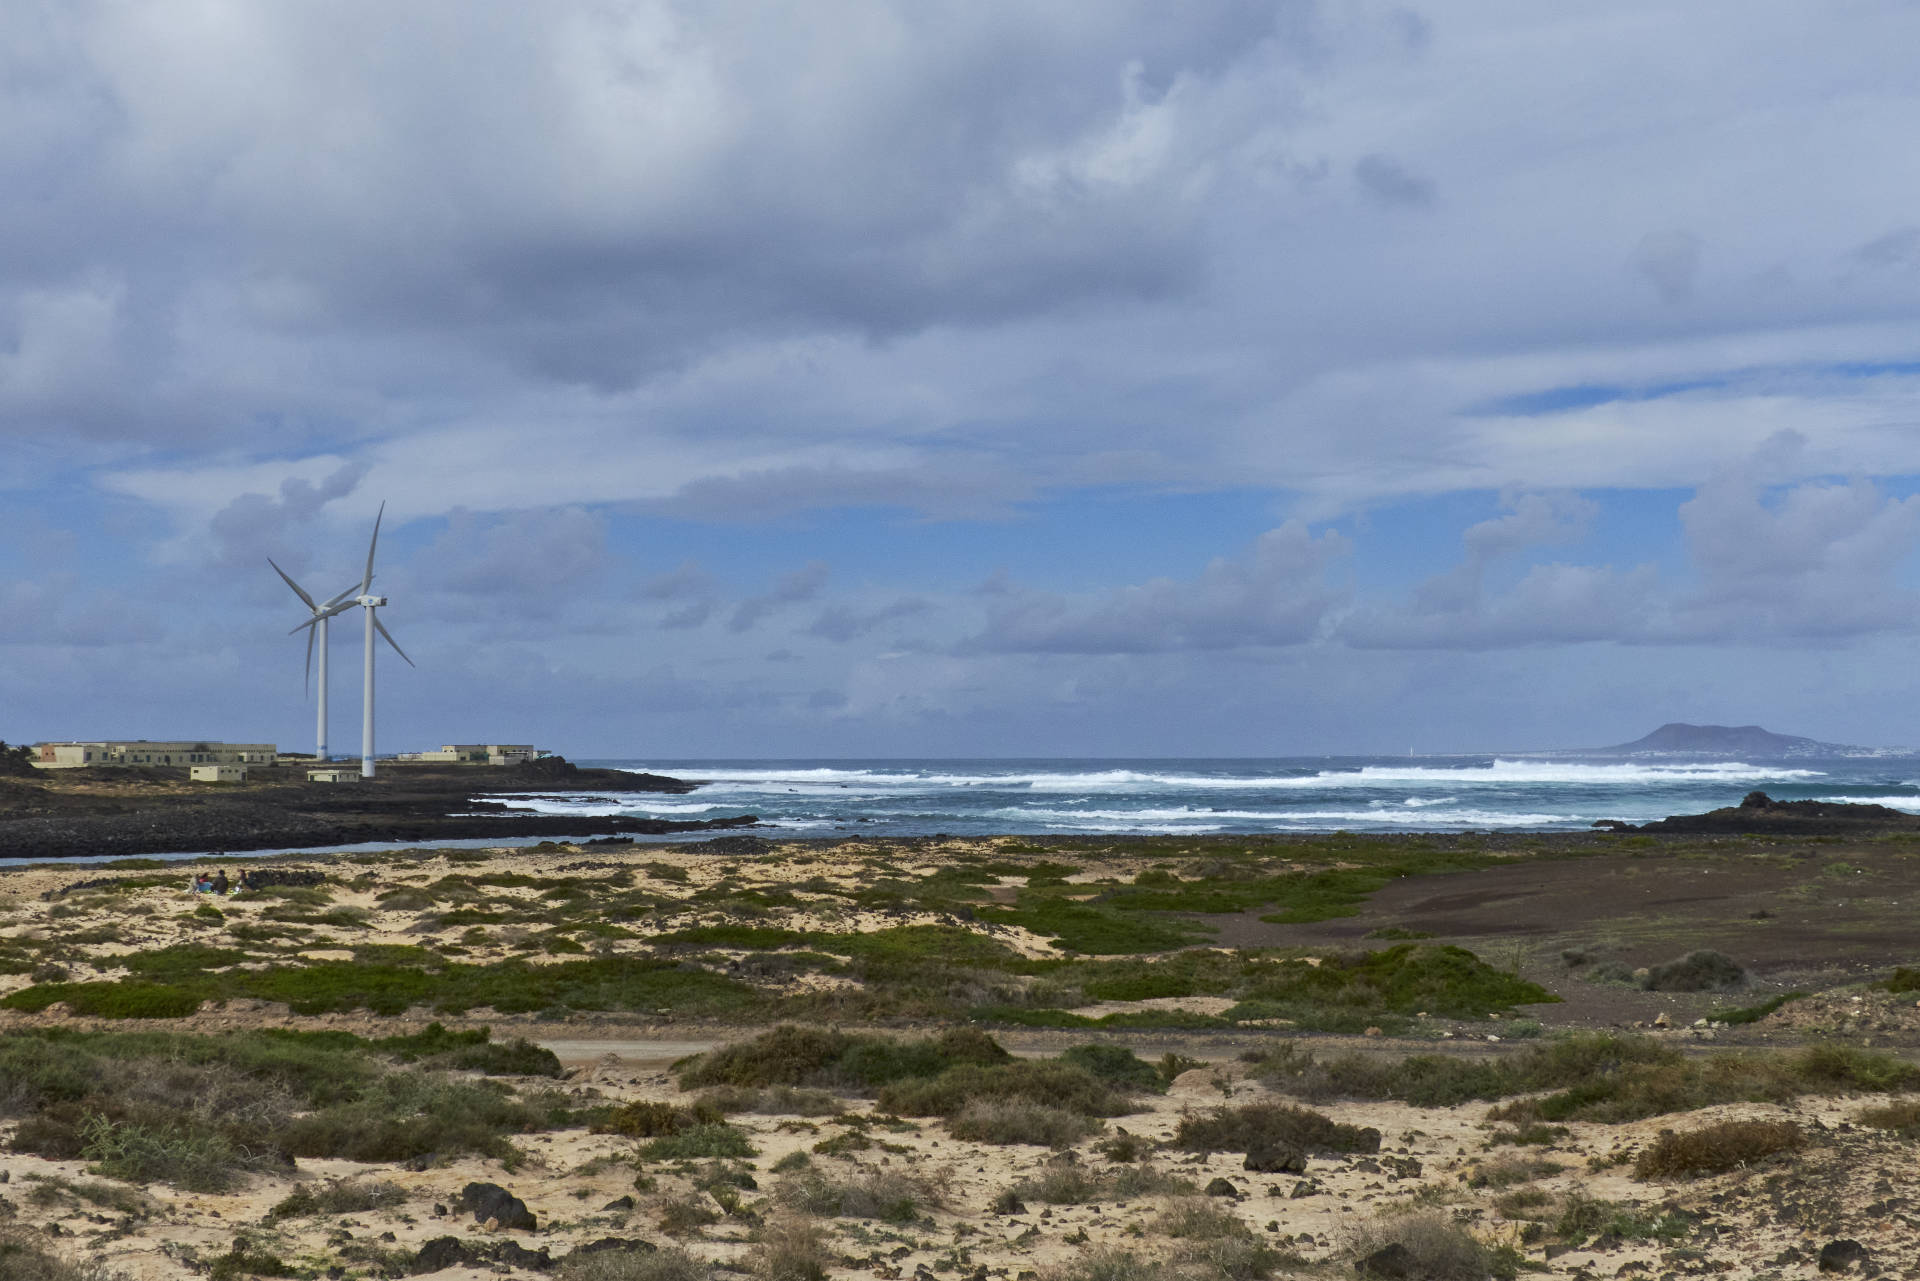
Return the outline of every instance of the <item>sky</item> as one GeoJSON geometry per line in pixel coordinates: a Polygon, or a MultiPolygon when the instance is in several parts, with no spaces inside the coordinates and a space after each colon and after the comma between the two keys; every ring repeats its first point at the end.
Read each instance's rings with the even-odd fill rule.
{"type": "MultiPolygon", "coordinates": [[[[299,605],[266,558],[320,597],[355,583],[383,502],[375,588],[413,668],[381,648],[379,748],[530,741],[576,758],[1279,755],[1513,750],[1622,743],[1670,720],[1747,725],[1872,746],[1920,741],[1920,75],[1920,8],[1905,0],[1409,4],[1291,0],[813,0],[808,4],[309,0],[18,0],[0,7],[0,728],[8,740],[208,737],[312,747],[299,605]]],[[[361,619],[334,624],[331,747],[357,753],[361,619]]]]}

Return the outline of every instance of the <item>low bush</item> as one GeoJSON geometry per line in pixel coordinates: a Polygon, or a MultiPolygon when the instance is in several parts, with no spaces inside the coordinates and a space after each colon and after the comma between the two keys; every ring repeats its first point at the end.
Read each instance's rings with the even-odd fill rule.
{"type": "Polygon", "coordinates": [[[1893,1131],[1903,1138],[1920,1137],[1920,1101],[1910,1100],[1900,1100],[1883,1105],[1866,1108],[1856,1115],[1855,1121],[1871,1128],[1893,1131]]]}
{"type": "Polygon", "coordinates": [[[1723,953],[1709,949],[1699,949],[1675,960],[1651,967],[1643,983],[1646,990],[1668,992],[1702,992],[1735,990],[1745,985],[1748,977],[1744,968],[1723,953]]]}
{"type": "Polygon", "coordinates": [[[1496,1252],[1451,1218],[1439,1214],[1421,1213],[1379,1217],[1357,1227],[1350,1235],[1347,1250],[1357,1260],[1363,1260],[1396,1246],[1398,1276],[1421,1277],[1425,1281],[1485,1281],[1489,1276],[1509,1281],[1518,1274],[1515,1260],[1504,1252],[1496,1252]]]}
{"type": "Polygon", "coordinates": [[[1264,1102],[1235,1107],[1222,1107],[1204,1115],[1182,1115],[1172,1144],[1190,1152],[1247,1152],[1251,1147],[1276,1143],[1291,1144],[1312,1153],[1370,1153],[1379,1151],[1380,1131],[1338,1123],[1323,1114],[1288,1104],[1264,1102]]]}
{"type": "Polygon", "coordinates": [[[783,1024],[752,1040],[723,1046],[695,1058],[680,1068],[679,1081],[683,1089],[725,1085],[760,1087],[782,1085],[871,1090],[907,1078],[933,1076],[954,1065],[988,1065],[1008,1062],[1011,1056],[982,1032],[959,1028],[931,1038],[902,1039],[783,1024]]]}
{"type": "Polygon", "coordinates": [[[719,1221],[722,1216],[708,1197],[695,1193],[668,1198],[659,1205],[658,1222],[660,1230],[670,1235],[686,1235],[719,1221]]]}
{"type": "Polygon", "coordinates": [[[757,1154],[744,1131],[725,1122],[711,1122],[690,1126],[674,1133],[655,1138],[641,1148],[640,1154],[643,1159],[658,1161],[723,1158],[751,1158],[757,1154]]]}
{"type": "Polygon", "coordinates": [[[196,1192],[222,1192],[240,1184],[248,1174],[286,1168],[287,1162],[271,1153],[253,1153],[238,1145],[218,1130],[119,1123],[97,1116],[85,1123],[81,1156],[91,1162],[90,1170],[108,1177],[139,1184],[163,1182],[196,1192]]]}
{"type": "Polygon", "coordinates": [[[1059,1055],[1060,1062],[1080,1068],[1096,1078],[1123,1089],[1135,1091],[1164,1091],[1168,1082],[1154,1066],[1141,1059],[1126,1047],[1106,1044],[1087,1044],[1068,1049],[1059,1055]]]}
{"type": "Polygon", "coordinates": [[[1805,1139],[1796,1123],[1736,1119],[1682,1132],[1663,1130],[1653,1145],[1642,1151],[1633,1164],[1637,1179],[1684,1177],[1721,1173],[1802,1148],[1805,1139]]]}
{"type": "Polygon", "coordinates": [[[1050,1204],[1076,1204],[1159,1195],[1189,1195],[1197,1190],[1192,1181],[1147,1167],[1137,1167],[1095,1174],[1080,1163],[1063,1159],[1048,1161],[1038,1173],[1016,1182],[1003,1194],[1018,1200],[1034,1200],[1050,1204]]]}
{"type": "Polygon", "coordinates": [[[1473,1166],[1466,1176],[1468,1187],[1501,1189],[1560,1173],[1565,1167],[1550,1161],[1517,1155],[1494,1157],[1480,1162],[1473,1166]]]}
{"type": "Polygon", "coordinates": [[[758,1281],[825,1281],[829,1270],[837,1261],[818,1227],[803,1219],[791,1218],[765,1225],[758,1234],[758,1241],[746,1258],[748,1273],[758,1281]]]}
{"type": "Polygon", "coordinates": [[[557,1274],[559,1281],[710,1281],[714,1274],[713,1267],[676,1246],[653,1250],[605,1250],[587,1254],[576,1253],[561,1263],[557,1274]]]}
{"type": "Polygon", "coordinates": [[[1239,1216],[1207,1197],[1184,1197],[1169,1201],[1153,1225],[1153,1230],[1168,1237],[1202,1240],[1249,1236],[1249,1228],[1239,1216]]]}
{"type": "Polygon", "coordinates": [[[774,1198],[787,1209],[808,1215],[878,1220],[898,1224],[913,1222],[928,1210],[944,1207],[944,1194],[939,1185],[930,1180],[893,1169],[865,1167],[849,1175],[831,1175],[809,1169],[779,1182],[774,1198]]]}
{"type": "Polygon", "coordinates": [[[590,1128],[597,1133],[611,1133],[633,1138],[655,1138],[674,1135],[693,1124],[692,1116],[668,1103],[645,1100],[636,1100],[614,1109],[590,1128]]]}
{"type": "Polygon", "coordinates": [[[1167,1265],[1160,1261],[1140,1256],[1131,1251],[1115,1247],[1098,1247],[1069,1262],[1048,1270],[1041,1274],[1045,1281],[1169,1281],[1167,1265]]]}
{"type": "Polygon", "coordinates": [[[123,1281],[122,1275],[114,1272],[101,1262],[72,1263],[54,1253],[40,1234],[22,1225],[0,1224],[0,1276],[10,1281],[123,1281]]]}
{"type": "Polygon", "coordinates": [[[1059,1062],[1019,1060],[989,1066],[961,1064],[928,1078],[903,1080],[883,1088],[876,1097],[879,1108],[904,1116],[955,1116],[976,1100],[1023,1100],[1091,1117],[1123,1115],[1137,1110],[1123,1092],[1078,1067],[1059,1062]]]}
{"type": "Polygon", "coordinates": [[[957,1139],[998,1145],[1029,1144],[1058,1148],[1068,1147],[1098,1130],[1101,1122],[1072,1111],[1018,1098],[1012,1099],[977,1099],[970,1102],[947,1123],[948,1132],[957,1139]]]}
{"type": "Polygon", "coordinates": [[[270,1209],[267,1215],[268,1220],[368,1212],[403,1205],[409,1198],[409,1193],[399,1185],[382,1180],[354,1180],[302,1185],[270,1209]]]}

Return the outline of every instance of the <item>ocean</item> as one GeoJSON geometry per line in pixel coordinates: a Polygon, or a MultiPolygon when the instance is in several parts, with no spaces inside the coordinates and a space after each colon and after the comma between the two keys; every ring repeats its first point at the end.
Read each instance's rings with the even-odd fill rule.
{"type": "Polygon", "coordinates": [[[617,815],[679,820],[756,813],[771,836],[1024,835],[1354,831],[1583,830],[1602,818],[1638,822],[1734,805],[1756,788],[1775,798],[1871,802],[1920,813],[1920,758],[1880,757],[1753,762],[1672,759],[1592,760],[1483,756],[1411,756],[1244,759],[747,760],[631,759],[579,763],[668,774],[704,784],[692,795],[564,793],[491,797],[518,809],[580,817],[582,834],[592,834],[594,817],[617,815]]]}

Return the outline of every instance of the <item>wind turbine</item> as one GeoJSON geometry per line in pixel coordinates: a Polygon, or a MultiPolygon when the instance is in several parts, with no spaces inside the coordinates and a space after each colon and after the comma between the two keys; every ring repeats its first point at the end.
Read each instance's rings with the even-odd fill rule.
{"type": "Polygon", "coordinates": [[[325,763],[328,759],[328,620],[352,607],[356,588],[351,586],[323,603],[318,603],[269,557],[269,563],[313,614],[308,621],[291,630],[289,635],[305,629],[308,633],[305,671],[310,693],[316,631],[319,639],[319,666],[316,744],[316,762],[325,763]]]}
{"type": "Polygon", "coordinates": [[[377,617],[374,610],[387,604],[387,599],[369,594],[373,578],[373,565],[380,523],[384,513],[384,501],[377,514],[364,574],[356,597],[346,602],[342,608],[357,604],[363,608],[365,621],[363,715],[363,738],[361,774],[365,780],[375,776],[374,758],[375,652],[374,638],[377,631],[409,666],[415,666],[377,617]]]}

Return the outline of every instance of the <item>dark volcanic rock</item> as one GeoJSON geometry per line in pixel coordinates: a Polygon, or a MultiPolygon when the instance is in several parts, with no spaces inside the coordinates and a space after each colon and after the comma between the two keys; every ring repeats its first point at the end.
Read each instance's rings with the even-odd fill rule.
{"type": "Polygon", "coordinates": [[[1749,793],[1739,806],[1714,810],[1704,814],[1674,816],[1636,826],[1605,820],[1601,821],[1612,830],[1684,834],[1721,833],[1806,836],[1825,835],[1851,835],[1890,829],[1920,830],[1920,817],[1881,805],[1811,801],[1776,801],[1759,791],[1749,793]]]}
{"type": "Polygon", "coordinates": [[[460,1201],[461,1208],[472,1213],[476,1222],[496,1221],[501,1229],[532,1231],[538,1230],[535,1219],[525,1203],[497,1184],[487,1183],[469,1183],[463,1190],[460,1201]]]}
{"type": "Polygon", "coordinates": [[[1870,1257],[1869,1252],[1855,1239],[1838,1239],[1829,1242],[1821,1249],[1818,1261],[1818,1270],[1822,1272],[1843,1272],[1857,1264],[1866,1264],[1870,1257]]]}
{"type": "Polygon", "coordinates": [[[1296,1145],[1278,1139],[1262,1138],[1251,1141],[1244,1163],[1244,1168],[1250,1171],[1266,1173],[1305,1173],[1307,1166],[1307,1154],[1296,1145]]]}

